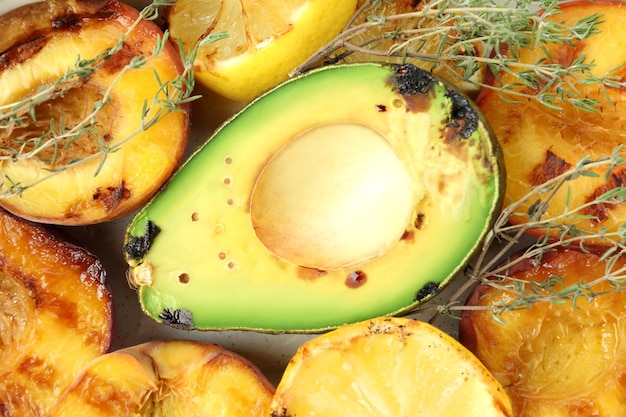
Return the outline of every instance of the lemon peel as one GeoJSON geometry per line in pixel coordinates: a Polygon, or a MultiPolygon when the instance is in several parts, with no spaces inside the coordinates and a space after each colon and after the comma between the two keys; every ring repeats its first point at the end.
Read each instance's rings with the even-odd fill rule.
{"type": "Polygon", "coordinates": [[[201,84],[227,98],[237,101],[248,102],[289,78],[289,72],[330,41],[342,31],[356,10],[356,0],[300,0],[277,3],[272,0],[265,0],[259,2],[224,0],[214,7],[194,9],[200,2],[196,0],[177,1],[167,15],[170,31],[173,37],[179,39],[186,50],[190,50],[198,40],[216,32],[224,31],[228,36],[222,40],[200,47],[194,64],[196,80],[201,84]]]}

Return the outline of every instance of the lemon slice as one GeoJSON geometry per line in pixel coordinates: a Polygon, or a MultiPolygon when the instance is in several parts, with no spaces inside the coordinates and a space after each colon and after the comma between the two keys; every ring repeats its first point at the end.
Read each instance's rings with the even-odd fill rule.
{"type": "Polygon", "coordinates": [[[227,38],[200,47],[194,64],[196,80],[210,89],[229,99],[246,102],[287,79],[289,72],[341,32],[356,10],[356,0],[284,0],[280,2],[273,0],[223,0],[219,1],[179,0],[167,12],[166,17],[172,37],[180,41],[186,53],[191,51],[198,41],[213,33],[226,32],[227,38]]]}
{"type": "Polygon", "coordinates": [[[406,318],[378,318],[351,325],[347,325],[304,343],[297,351],[285,370],[270,407],[272,416],[319,416],[330,417],[358,416],[363,417],[434,416],[471,417],[512,416],[510,400],[499,383],[476,358],[453,338],[430,324],[406,318]]]}

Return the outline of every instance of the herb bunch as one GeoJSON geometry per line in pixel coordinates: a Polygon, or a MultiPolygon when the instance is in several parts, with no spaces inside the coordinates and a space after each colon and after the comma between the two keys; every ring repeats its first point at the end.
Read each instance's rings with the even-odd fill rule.
{"type": "Polygon", "coordinates": [[[426,0],[415,7],[408,1],[365,0],[351,22],[340,35],[291,73],[295,75],[322,64],[349,62],[353,60],[410,61],[434,71],[443,70],[445,77],[455,84],[469,83],[476,88],[496,89],[507,94],[508,99],[527,98],[538,100],[548,107],[559,108],[562,102],[569,102],[582,109],[591,111],[601,104],[597,100],[581,98],[576,85],[598,84],[607,87],[623,87],[624,82],[613,77],[610,72],[601,76],[594,75],[589,71],[595,64],[582,58],[567,66],[545,59],[529,64],[518,62],[517,57],[522,49],[541,48],[548,54],[546,46],[552,44],[572,44],[599,33],[598,24],[603,20],[601,15],[589,15],[570,25],[551,18],[560,13],[559,2],[554,0],[426,0]],[[496,75],[506,72],[515,76],[516,82],[501,86],[482,83],[481,73],[485,67],[496,75]],[[521,86],[542,90],[538,94],[527,95],[519,91],[521,86]]]}

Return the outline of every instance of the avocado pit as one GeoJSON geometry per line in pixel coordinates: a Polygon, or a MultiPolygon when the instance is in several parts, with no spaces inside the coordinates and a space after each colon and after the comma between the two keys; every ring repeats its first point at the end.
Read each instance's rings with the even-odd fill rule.
{"type": "Polygon", "coordinates": [[[251,201],[251,219],[256,235],[268,250],[280,258],[300,266],[325,270],[348,268],[360,265],[385,253],[403,236],[413,210],[413,198],[411,179],[392,147],[380,133],[364,125],[355,123],[333,123],[312,128],[292,139],[273,156],[261,172],[253,191],[251,201]]]}

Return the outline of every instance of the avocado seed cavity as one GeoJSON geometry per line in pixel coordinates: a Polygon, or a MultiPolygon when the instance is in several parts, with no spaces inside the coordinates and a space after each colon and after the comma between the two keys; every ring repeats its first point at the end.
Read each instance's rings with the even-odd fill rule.
{"type": "Polygon", "coordinates": [[[253,190],[251,201],[251,221],[257,237],[276,257],[300,266],[325,270],[349,268],[360,265],[385,253],[400,240],[410,220],[414,205],[411,179],[398,156],[382,135],[366,126],[352,123],[336,123],[317,127],[301,133],[278,151],[263,169],[253,190]]]}

